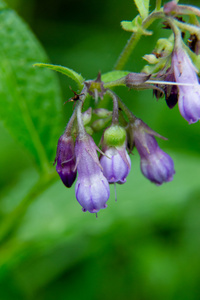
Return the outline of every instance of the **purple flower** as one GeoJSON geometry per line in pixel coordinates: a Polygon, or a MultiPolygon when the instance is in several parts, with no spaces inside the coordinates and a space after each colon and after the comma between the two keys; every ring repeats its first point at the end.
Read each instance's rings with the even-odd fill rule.
{"type": "Polygon", "coordinates": [[[56,170],[58,173],[61,179],[66,187],[71,187],[76,178],[77,171],[76,173],[75,169],[76,161],[75,162],[74,146],[74,142],[72,138],[73,137],[69,137],[64,134],[58,139],[57,151],[56,156],[54,164],[57,162],[56,170]]]}
{"type": "Polygon", "coordinates": [[[134,136],[135,145],[140,155],[141,160],[140,164],[143,175],[151,181],[159,185],[164,182],[168,182],[173,180],[173,175],[175,174],[173,161],[171,157],[160,149],[156,140],[153,135],[153,131],[145,124],[139,120],[141,126],[135,127],[134,136]]]}
{"type": "Polygon", "coordinates": [[[172,59],[172,65],[174,72],[175,79],[177,83],[193,84],[193,86],[178,86],[179,92],[179,96],[178,103],[180,112],[183,117],[191,124],[197,122],[200,118],[200,87],[197,76],[195,68],[192,63],[188,55],[182,48],[178,48],[177,50],[173,52],[172,59]]]}
{"type": "Polygon", "coordinates": [[[107,147],[103,149],[105,154],[101,156],[100,162],[103,168],[103,173],[104,175],[107,179],[109,183],[114,183],[116,182],[122,184],[126,182],[126,178],[128,175],[130,171],[131,165],[131,161],[129,156],[125,148],[125,145],[124,145],[120,147],[107,147]]]}
{"type": "Polygon", "coordinates": [[[92,138],[88,135],[84,135],[82,138],[78,136],[76,141],[75,148],[75,153],[77,161],[78,179],[76,183],[75,189],[76,197],[78,201],[83,208],[83,211],[88,211],[91,213],[97,213],[99,210],[107,207],[106,203],[110,195],[109,185],[107,180],[104,176],[102,172],[101,166],[96,152],[97,148],[92,138]]]}

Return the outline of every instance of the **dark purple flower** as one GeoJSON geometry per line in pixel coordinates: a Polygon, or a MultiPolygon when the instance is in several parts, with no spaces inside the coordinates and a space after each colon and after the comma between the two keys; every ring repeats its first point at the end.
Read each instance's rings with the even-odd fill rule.
{"type": "MultiPolygon", "coordinates": [[[[154,90],[153,93],[156,97],[158,99],[164,96],[165,94],[165,99],[168,106],[171,109],[175,106],[178,101],[178,89],[176,85],[162,84],[159,85],[163,91],[164,92],[162,92],[158,90],[154,90]]],[[[156,79],[159,80],[167,82],[175,82],[174,72],[173,72],[172,68],[168,68],[168,69],[166,72],[165,69],[163,69],[157,74],[156,79]]]]}
{"type": "Polygon", "coordinates": [[[75,189],[76,197],[78,201],[83,208],[83,211],[88,211],[91,213],[97,213],[99,210],[107,207],[106,203],[110,195],[109,185],[107,180],[103,175],[101,166],[96,152],[97,148],[92,138],[88,135],[84,135],[83,137],[77,137],[75,147],[75,153],[77,161],[78,179],[76,183],[75,189]]]}
{"type": "Polygon", "coordinates": [[[107,179],[109,183],[114,183],[116,182],[122,184],[126,182],[126,178],[128,175],[130,171],[131,165],[131,161],[129,156],[126,150],[125,145],[124,145],[120,147],[107,147],[103,150],[105,154],[101,156],[100,162],[103,168],[103,173],[104,175],[107,179]]]}
{"type": "Polygon", "coordinates": [[[56,170],[58,173],[61,179],[66,187],[71,187],[76,178],[77,171],[75,170],[76,160],[75,162],[74,146],[74,142],[72,138],[73,137],[69,137],[64,134],[59,138],[58,143],[56,156],[54,164],[57,162],[56,170]]]}
{"type": "Polygon", "coordinates": [[[141,160],[140,164],[143,175],[151,181],[159,185],[164,182],[168,182],[173,180],[173,175],[175,174],[173,161],[171,157],[160,149],[151,129],[145,124],[140,120],[138,120],[139,126],[135,125],[134,136],[135,145],[140,155],[141,160]]]}
{"type": "Polygon", "coordinates": [[[191,124],[197,122],[200,118],[200,87],[198,79],[195,68],[190,59],[188,55],[183,49],[179,47],[176,51],[173,52],[172,59],[172,65],[176,82],[182,84],[190,84],[192,85],[184,86],[178,85],[179,94],[178,103],[180,112],[183,117],[191,124]]]}

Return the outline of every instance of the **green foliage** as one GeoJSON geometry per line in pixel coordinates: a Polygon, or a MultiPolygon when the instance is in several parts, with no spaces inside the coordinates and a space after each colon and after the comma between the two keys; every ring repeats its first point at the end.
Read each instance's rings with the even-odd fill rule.
{"type": "Polygon", "coordinates": [[[142,19],[144,19],[148,16],[149,10],[149,0],[134,0],[135,3],[140,14],[142,19]]]}
{"type": "Polygon", "coordinates": [[[73,80],[77,83],[79,89],[81,90],[83,87],[84,78],[79,74],[77,73],[73,70],[66,67],[56,65],[46,64],[38,63],[33,65],[36,67],[48,68],[50,69],[61,73],[67,76],[73,80]]]}
{"type": "MultiPolygon", "coordinates": [[[[22,144],[29,152],[39,167],[44,170],[48,167],[48,161],[53,159],[55,152],[55,142],[58,137],[58,130],[60,127],[60,109],[61,99],[59,86],[54,74],[47,70],[40,70],[33,68],[33,64],[38,61],[47,61],[47,57],[39,43],[29,29],[19,17],[11,9],[3,9],[0,14],[0,24],[2,24],[0,34],[1,43],[0,48],[0,99],[0,116],[5,125],[16,140],[22,144]]],[[[0,1],[0,6],[4,5],[3,1],[0,1]]]]}
{"type": "Polygon", "coordinates": [[[108,83],[106,82],[113,81],[117,80],[125,76],[130,72],[126,71],[119,71],[115,70],[110,72],[109,72],[102,75],[102,81],[108,83]]]}
{"type": "Polygon", "coordinates": [[[127,31],[136,33],[138,32],[140,34],[148,36],[152,35],[153,32],[151,31],[145,30],[142,26],[142,20],[140,16],[139,15],[137,16],[131,21],[122,21],[121,24],[122,28],[127,31]]]}
{"type": "MultiPolygon", "coordinates": [[[[152,96],[150,91],[125,91],[124,86],[115,89],[131,109],[155,130],[169,138],[169,141],[158,141],[165,151],[167,147],[172,150],[170,154],[175,162],[176,174],[173,181],[158,187],[152,184],[142,176],[136,151],[132,157],[132,169],[125,185],[117,185],[118,200],[116,204],[113,186],[107,209],[100,212],[97,219],[91,214],[83,213],[75,198],[74,188],[66,189],[55,173],[48,173],[50,164],[54,158],[57,139],[64,129],[60,127],[61,111],[61,103],[60,90],[54,73],[50,70],[31,67],[36,63],[47,63],[46,55],[30,30],[13,11],[0,1],[1,46],[0,79],[0,116],[15,140],[10,142],[7,131],[1,135],[1,153],[0,228],[0,300],[53,300],[57,299],[118,300],[153,300],[199,300],[200,238],[200,226],[199,217],[200,207],[199,170],[200,160],[199,123],[189,126],[178,113],[178,109],[169,110],[162,99],[157,102],[152,96]],[[38,167],[44,171],[40,177],[28,159],[29,156],[35,160],[38,167]]],[[[60,33],[55,24],[47,18],[42,26],[35,24],[42,21],[37,19],[33,25],[38,28],[38,33],[55,63],[70,65],[71,61],[79,65],[82,74],[87,74],[89,68],[95,68],[91,77],[96,75],[96,66],[100,65],[104,72],[108,71],[113,63],[111,58],[119,53],[124,42],[124,36],[120,37],[119,31],[115,32],[113,19],[111,24],[99,17],[101,21],[99,28],[78,22],[75,15],[73,24],[61,23],[60,27],[70,31],[70,37],[60,33]],[[80,41],[70,41],[78,33],[84,33],[84,42],[80,41]],[[95,47],[101,39],[100,53],[93,53],[95,47]],[[108,60],[103,51],[108,51],[108,60]],[[102,28],[104,24],[108,29],[102,28]],[[109,50],[104,45],[109,45],[109,50]]],[[[158,35],[142,40],[128,66],[131,71],[141,70],[142,65],[140,57],[146,51],[151,52],[155,41],[158,35]]],[[[69,69],[56,66],[58,72],[64,73],[76,82],[81,89],[83,77],[69,69]]],[[[116,80],[130,73],[125,71],[112,71],[102,75],[102,81],[107,82],[116,80]]],[[[101,3],[102,11],[107,11],[109,4],[120,12],[124,2],[110,0],[101,3]]],[[[70,97],[67,77],[61,76],[65,98],[70,97]]],[[[148,13],[147,2],[143,1],[140,11],[142,18],[148,13]]],[[[48,1],[38,1],[37,5],[45,3],[53,12],[60,2],[56,1],[51,9],[48,1]]],[[[72,103],[68,103],[64,108],[66,115],[72,113],[72,103]]],[[[59,26],[60,15],[58,12],[56,22],[59,26]]],[[[71,10],[68,1],[66,12],[71,10]]],[[[130,14],[128,8],[125,15],[130,14]]]]}

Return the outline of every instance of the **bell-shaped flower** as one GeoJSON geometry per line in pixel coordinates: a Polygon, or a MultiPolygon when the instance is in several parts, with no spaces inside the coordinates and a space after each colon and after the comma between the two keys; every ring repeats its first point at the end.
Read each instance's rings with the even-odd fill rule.
{"type": "Polygon", "coordinates": [[[102,168],[99,162],[97,154],[97,147],[92,138],[87,133],[83,136],[78,136],[76,140],[75,147],[75,154],[77,161],[78,179],[76,183],[75,190],[76,197],[78,201],[83,208],[83,211],[88,211],[91,213],[97,213],[99,210],[107,207],[106,203],[110,195],[109,185],[107,180],[104,176],[102,172],[102,168]]]}
{"type": "Polygon", "coordinates": [[[103,168],[103,173],[105,177],[106,177],[109,183],[117,183],[122,184],[126,182],[126,178],[128,175],[130,171],[131,165],[131,161],[124,144],[123,146],[119,147],[109,147],[103,148],[103,152],[106,154],[101,156],[100,162],[103,168]]]}
{"type": "Polygon", "coordinates": [[[129,156],[126,150],[126,133],[125,129],[117,124],[113,124],[105,130],[101,142],[103,146],[102,150],[105,154],[100,157],[100,162],[102,166],[104,175],[107,179],[109,183],[118,183],[122,184],[126,182],[126,178],[130,171],[131,165],[131,161],[129,156]]]}
{"type": "Polygon", "coordinates": [[[139,153],[141,160],[140,164],[143,175],[152,182],[156,183],[158,186],[164,182],[168,182],[172,180],[175,173],[174,168],[174,164],[172,158],[166,153],[160,149],[154,135],[161,137],[161,136],[152,130],[144,123],[138,119],[135,123],[134,133],[134,137],[135,145],[139,153]]]}
{"type": "Polygon", "coordinates": [[[64,134],[58,139],[57,151],[56,156],[54,164],[57,162],[56,169],[62,181],[66,187],[71,187],[76,178],[77,171],[75,170],[76,160],[75,162],[74,143],[73,138],[64,134]]]}
{"type": "Polygon", "coordinates": [[[200,87],[195,67],[192,63],[190,58],[186,52],[180,47],[174,50],[172,57],[172,67],[174,71],[175,81],[180,84],[186,84],[184,85],[178,85],[179,95],[178,100],[178,104],[181,115],[191,124],[197,122],[200,118],[200,87]]]}

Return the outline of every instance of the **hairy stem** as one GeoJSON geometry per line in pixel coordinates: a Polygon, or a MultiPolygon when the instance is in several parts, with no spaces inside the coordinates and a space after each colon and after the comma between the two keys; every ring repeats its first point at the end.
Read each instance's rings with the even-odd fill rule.
{"type": "Polygon", "coordinates": [[[113,100],[113,111],[112,120],[112,124],[114,125],[118,124],[119,120],[118,122],[119,117],[118,110],[118,100],[116,95],[113,91],[109,90],[107,90],[107,93],[110,95],[113,100]]]}
{"type": "Polygon", "coordinates": [[[114,68],[116,70],[122,70],[127,62],[132,52],[140,39],[142,35],[141,33],[137,32],[138,33],[133,33],[127,43],[119,57],[114,68]]]}
{"type": "Polygon", "coordinates": [[[118,96],[117,98],[119,106],[125,113],[130,121],[133,122],[137,119],[134,115],[123,102],[118,96]]]}
{"type": "Polygon", "coordinates": [[[80,100],[78,102],[76,107],[75,112],[77,118],[78,126],[78,132],[80,136],[84,136],[86,133],[83,122],[82,115],[82,107],[86,97],[87,93],[87,89],[85,86],[81,92],[80,100]]]}
{"type": "MultiPolygon", "coordinates": [[[[140,39],[142,35],[142,32],[138,31],[138,32],[132,34],[130,38],[122,51],[115,65],[114,69],[117,70],[122,70],[127,62],[132,52],[136,46],[140,39]]],[[[159,18],[163,18],[165,16],[164,13],[163,13],[159,11],[154,11],[145,19],[143,20],[142,25],[143,29],[147,30],[146,29],[153,23],[153,21],[159,18]]]]}
{"type": "Polygon", "coordinates": [[[162,0],[156,0],[156,9],[158,12],[161,8],[162,0]]]}

